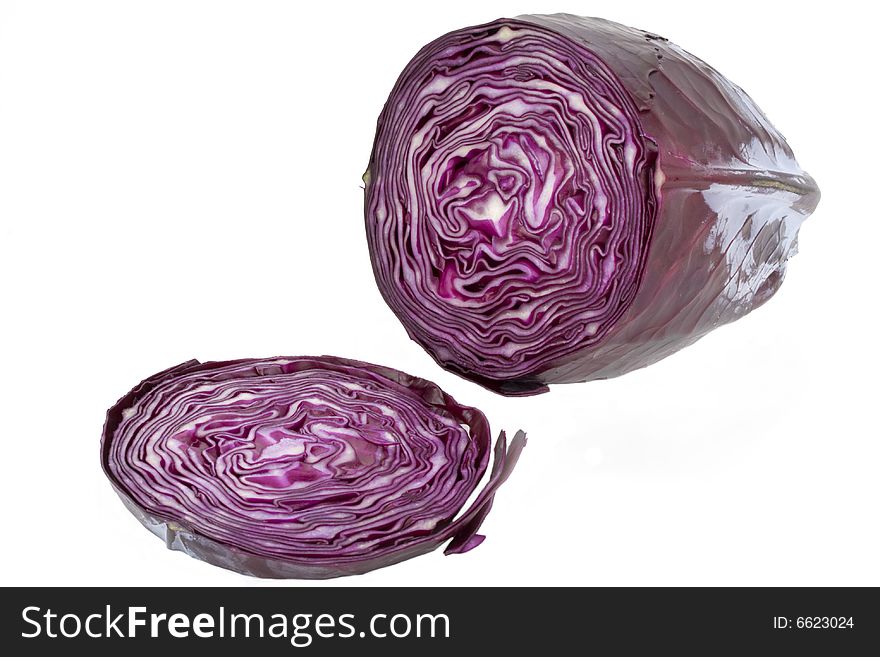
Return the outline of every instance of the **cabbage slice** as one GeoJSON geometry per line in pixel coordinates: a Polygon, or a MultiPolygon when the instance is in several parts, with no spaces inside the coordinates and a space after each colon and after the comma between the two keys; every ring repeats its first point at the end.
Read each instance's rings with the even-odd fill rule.
{"type": "Polygon", "coordinates": [[[101,451],[103,469],[128,509],[170,548],[242,574],[279,578],[328,578],[362,573],[429,552],[447,541],[446,554],[464,552],[482,543],[479,527],[491,508],[495,492],[511,473],[526,440],[519,431],[508,447],[504,431],[495,443],[493,467],[482,490],[466,505],[485,474],[493,451],[488,422],[479,410],[459,404],[434,384],[392,369],[346,359],[324,356],[209,362],[188,361],[144,380],[108,411],[101,451]]]}

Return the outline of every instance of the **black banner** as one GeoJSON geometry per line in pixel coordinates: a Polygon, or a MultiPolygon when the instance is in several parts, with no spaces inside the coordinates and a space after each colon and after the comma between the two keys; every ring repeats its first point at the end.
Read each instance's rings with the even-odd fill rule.
{"type": "Polygon", "coordinates": [[[2,605],[3,644],[16,650],[12,654],[60,654],[63,649],[87,650],[90,655],[115,655],[129,647],[160,649],[162,655],[191,655],[193,650],[257,650],[259,655],[309,654],[334,655],[378,651],[383,655],[440,655],[477,653],[552,656],[611,648],[616,654],[645,649],[714,654],[720,649],[754,650],[847,655],[880,648],[880,605],[875,589],[706,589],[582,589],[509,588],[505,589],[337,588],[292,586],[281,588],[4,589],[2,605]]]}

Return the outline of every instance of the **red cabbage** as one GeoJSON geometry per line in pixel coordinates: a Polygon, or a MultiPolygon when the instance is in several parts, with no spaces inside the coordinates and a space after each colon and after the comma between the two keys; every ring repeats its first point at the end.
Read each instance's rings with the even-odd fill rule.
{"type": "Polygon", "coordinates": [[[441,366],[505,395],[525,395],[547,391],[547,383],[569,383],[617,376],[655,362],[764,303],[781,285],[787,260],[795,251],[798,226],[814,209],[820,196],[814,181],[800,169],[784,139],[743,91],[698,59],[659,36],[605,20],[562,15],[510,18],[452,32],[425,46],[402,72],[381,114],[365,182],[366,231],[375,277],[382,295],[410,334],[441,366]]]}
{"type": "Polygon", "coordinates": [[[494,446],[494,463],[486,484],[466,510],[462,510],[486,471],[492,449],[488,421],[479,410],[461,405],[433,384],[389,368],[327,356],[201,363],[191,360],[144,380],[109,410],[102,440],[102,466],[127,508],[171,548],[236,572],[264,577],[326,578],[362,573],[429,552],[448,540],[446,554],[465,552],[484,540],[477,532],[492,505],[495,490],[508,478],[526,441],[519,431],[508,449],[503,431],[494,446]]]}

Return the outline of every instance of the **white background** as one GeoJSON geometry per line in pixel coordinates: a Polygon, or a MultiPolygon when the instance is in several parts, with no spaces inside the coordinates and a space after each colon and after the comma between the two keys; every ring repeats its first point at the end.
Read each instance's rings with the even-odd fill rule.
{"type": "Polygon", "coordinates": [[[444,557],[440,551],[372,574],[315,585],[741,585],[880,585],[877,312],[878,231],[876,29],[869,17],[838,3],[830,14],[808,9],[811,3],[544,2],[185,2],[3,2],[0,6],[0,399],[2,403],[2,583],[24,585],[244,585],[261,583],[167,550],[125,510],[100,471],[98,448],[105,409],[143,377],[183,360],[328,353],[382,363],[435,381],[460,400],[485,410],[495,430],[526,428],[530,445],[484,526],[487,542],[467,555],[444,557]],[[779,294],[763,308],[660,363],[616,380],[560,387],[535,398],[505,400],[440,369],[404,332],[374,286],[364,239],[361,182],[380,109],[399,72],[420,46],[446,31],[504,16],[555,11],[598,15],[660,33],[706,60],[749,92],[785,136],[824,192],[820,207],[802,230],[800,251],[779,294]]]}

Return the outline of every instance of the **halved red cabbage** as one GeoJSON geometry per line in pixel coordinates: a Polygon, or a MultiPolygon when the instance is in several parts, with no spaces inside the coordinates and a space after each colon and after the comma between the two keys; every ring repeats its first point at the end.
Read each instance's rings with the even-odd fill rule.
{"type": "Polygon", "coordinates": [[[813,180],[799,168],[787,143],[745,93],[700,60],[658,36],[603,20],[561,15],[508,18],[447,34],[421,49],[400,76],[382,112],[365,181],[366,230],[375,277],[381,293],[411,335],[441,366],[505,395],[526,395],[547,391],[546,385],[613,377],[650,364],[691,343],[714,328],[743,316],[773,295],[782,281],[787,258],[795,252],[798,226],[815,208],[820,194],[813,180]]]}
{"type": "Polygon", "coordinates": [[[492,505],[494,493],[511,473],[526,439],[519,431],[508,448],[503,431],[495,445],[493,466],[486,485],[466,510],[461,511],[486,471],[492,449],[488,421],[479,410],[461,405],[433,384],[386,367],[327,356],[201,363],[191,360],[144,380],[109,410],[102,440],[102,466],[129,511],[171,547],[197,558],[248,575],[282,578],[328,578],[362,573],[429,552],[448,540],[446,554],[468,551],[484,540],[477,532],[492,505]]]}

